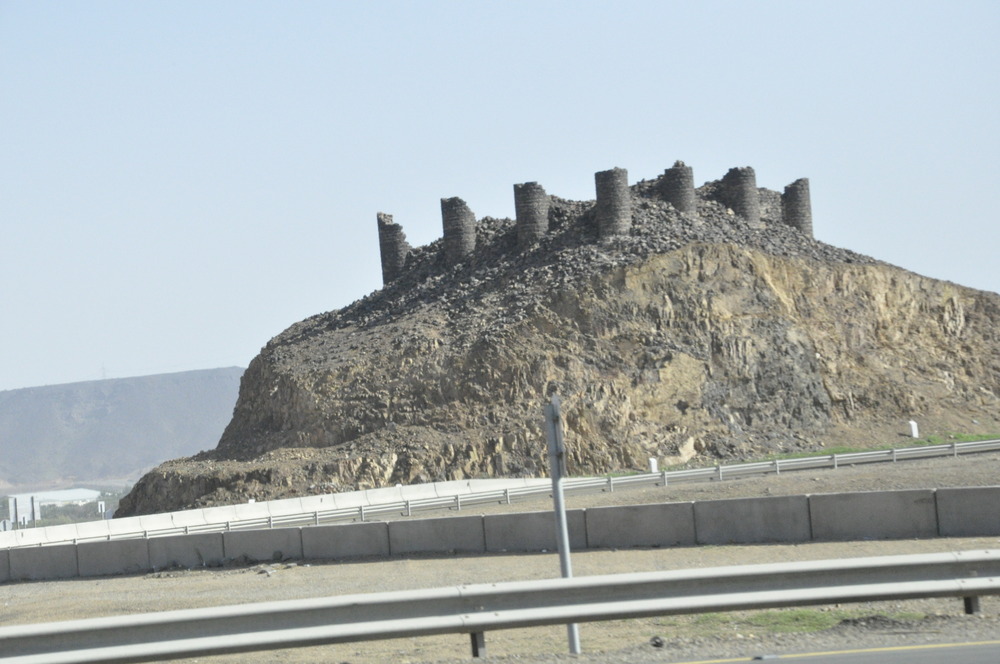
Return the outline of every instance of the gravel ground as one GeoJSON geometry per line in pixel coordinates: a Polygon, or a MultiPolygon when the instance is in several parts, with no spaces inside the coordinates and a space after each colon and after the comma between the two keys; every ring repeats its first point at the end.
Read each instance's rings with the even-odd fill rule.
{"type": "MultiPolygon", "coordinates": [[[[1000,634],[1000,598],[983,598],[981,616],[965,616],[959,600],[926,600],[819,607],[792,610],[666,617],[580,625],[584,655],[566,655],[566,632],[563,626],[492,632],[486,635],[489,660],[501,662],[676,662],[848,648],[997,639],[1000,634]],[[807,624],[812,631],[786,633],[807,624]],[[650,644],[658,637],[663,647],[650,644]]],[[[560,573],[556,555],[550,554],[391,558],[232,567],[210,570],[174,570],[138,576],[0,585],[0,625],[6,625],[273,600],[554,577],[560,573]]],[[[568,507],[808,493],[997,484],[1000,455],[975,456],[782,474],[778,476],[567,497],[568,507]]],[[[1000,548],[1000,537],[978,538],[621,550],[582,551],[572,555],[576,575],[661,570],[767,562],[994,548],[1000,548]]],[[[469,642],[464,634],[193,659],[198,662],[348,662],[355,664],[382,662],[469,662],[469,642]]],[[[512,506],[476,507],[475,511],[550,509],[547,499],[512,506]]]]}

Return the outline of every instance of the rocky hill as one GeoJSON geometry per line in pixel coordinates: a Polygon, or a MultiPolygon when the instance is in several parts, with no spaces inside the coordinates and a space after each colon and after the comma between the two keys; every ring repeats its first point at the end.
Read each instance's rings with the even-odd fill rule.
{"type": "Polygon", "coordinates": [[[84,484],[101,485],[136,480],[143,472],[167,459],[212,448],[231,417],[243,369],[234,367],[0,391],[0,493],[58,488],[84,484]]]}
{"type": "Polygon", "coordinates": [[[553,392],[563,397],[571,473],[591,473],[643,469],[651,456],[667,463],[819,448],[825,444],[885,442],[916,418],[925,432],[996,431],[1000,370],[1000,296],[924,277],[812,239],[807,181],[796,181],[783,194],[755,187],[752,169],[734,169],[722,179],[678,195],[675,176],[680,163],[661,177],[610,192],[598,173],[596,202],[574,202],[546,195],[534,183],[535,227],[519,184],[518,219],[474,219],[459,199],[443,199],[444,239],[412,250],[397,225],[379,215],[385,287],[345,308],[300,321],[269,342],[244,375],[234,416],[214,451],[166,463],[145,476],[123,503],[119,515],[367,487],[470,477],[537,475],[546,472],[541,407],[553,392]]]}

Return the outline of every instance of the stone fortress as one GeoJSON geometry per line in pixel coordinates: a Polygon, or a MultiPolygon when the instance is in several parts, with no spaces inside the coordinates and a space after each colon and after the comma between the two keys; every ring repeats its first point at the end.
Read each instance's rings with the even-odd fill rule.
{"type": "MultiPolygon", "coordinates": [[[[598,238],[604,241],[631,231],[635,197],[644,195],[657,197],[683,215],[697,216],[699,199],[720,203],[754,227],[760,227],[763,218],[762,201],[767,192],[757,187],[755,170],[750,167],[731,168],[720,181],[708,183],[698,191],[694,185],[693,169],[680,160],[651,183],[644,182],[630,188],[626,169],[616,168],[595,173],[596,198],[593,209],[598,238]]],[[[448,269],[473,258],[476,250],[477,226],[475,214],[460,197],[441,198],[443,233],[440,259],[448,269]]],[[[549,230],[552,198],[537,181],[513,185],[518,249],[526,250],[541,240],[549,230]]],[[[407,260],[413,249],[407,241],[401,225],[394,222],[391,215],[379,211],[377,218],[383,285],[394,282],[407,271],[407,260]]],[[[808,236],[813,237],[811,205],[808,178],[801,178],[786,186],[778,202],[779,210],[770,216],[808,236]]]]}

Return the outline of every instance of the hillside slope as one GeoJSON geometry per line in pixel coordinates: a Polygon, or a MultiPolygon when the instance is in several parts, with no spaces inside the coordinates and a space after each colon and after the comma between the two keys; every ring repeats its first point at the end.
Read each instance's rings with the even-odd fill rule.
{"type": "Polygon", "coordinates": [[[599,240],[594,205],[552,198],[548,234],[528,250],[519,249],[512,220],[484,218],[477,223],[476,251],[464,262],[448,268],[439,241],[410,253],[402,277],[350,307],[301,321],[271,341],[246,371],[233,419],[214,451],[165,464],[146,476],[123,503],[123,514],[335,490],[468,477],[533,475],[545,472],[541,406],[555,392],[563,397],[572,473],[641,469],[652,456],[667,464],[692,458],[744,457],[780,450],[813,449],[830,442],[885,442],[871,437],[905,429],[906,419],[919,419],[925,432],[995,430],[1000,380],[1000,297],[924,277],[822,243],[780,221],[780,195],[761,189],[759,220],[748,221],[717,200],[718,182],[699,188],[697,214],[681,213],[661,199],[659,181],[634,184],[630,232],[599,240]]]}
{"type": "Polygon", "coordinates": [[[0,486],[8,492],[64,486],[81,482],[99,483],[114,480],[135,479],[146,469],[169,458],[186,455],[213,447],[230,419],[237,396],[242,368],[217,369],[0,391],[0,486]]]}

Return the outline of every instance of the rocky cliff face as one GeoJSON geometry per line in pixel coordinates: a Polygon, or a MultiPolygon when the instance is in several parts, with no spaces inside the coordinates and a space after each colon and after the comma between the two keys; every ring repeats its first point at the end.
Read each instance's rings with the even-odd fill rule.
{"type": "Polygon", "coordinates": [[[1000,296],[926,278],[819,242],[781,223],[778,194],[761,189],[761,222],[750,224],[712,199],[713,182],[699,190],[698,214],[681,214],[657,197],[657,181],[635,184],[632,233],[598,243],[592,204],[552,199],[549,234],[529,251],[518,250],[513,222],[488,218],[478,221],[477,248],[471,259],[450,269],[442,265],[440,241],[410,253],[402,278],[348,307],[299,322],[271,341],[245,372],[234,416],[215,451],[162,465],[144,478],[122,505],[121,515],[339,490],[470,477],[535,475],[546,472],[541,408],[551,393],[562,396],[573,474],[643,469],[651,456],[666,464],[696,458],[742,457],[780,450],[813,449],[832,441],[873,442],[871,434],[905,430],[905,420],[919,419],[925,432],[995,430],[1000,378],[1000,296]]]}

